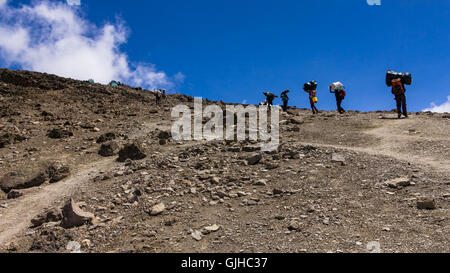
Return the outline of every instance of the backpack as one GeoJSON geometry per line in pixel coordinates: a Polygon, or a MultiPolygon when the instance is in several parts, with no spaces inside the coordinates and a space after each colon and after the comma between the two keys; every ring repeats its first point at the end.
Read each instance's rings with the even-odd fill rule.
{"type": "Polygon", "coordinates": [[[343,98],[343,100],[346,96],[346,91],[345,90],[341,90],[340,93],[341,98],[343,98]]]}

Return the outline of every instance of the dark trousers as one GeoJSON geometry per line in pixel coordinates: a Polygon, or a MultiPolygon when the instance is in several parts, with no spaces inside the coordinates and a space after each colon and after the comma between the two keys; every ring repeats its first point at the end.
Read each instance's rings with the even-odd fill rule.
{"type": "Polygon", "coordinates": [[[407,107],[406,102],[406,98],[405,94],[400,94],[402,95],[396,95],[395,99],[396,101],[397,107],[397,111],[400,119],[402,112],[405,117],[408,117],[407,107]]]}
{"type": "Polygon", "coordinates": [[[311,103],[311,106],[313,114],[317,114],[319,112],[317,108],[314,103],[311,103]]]}
{"type": "Polygon", "coordinates": [[[341,106],[343,99],[344,98],[336,98],[337,106],[339,114],[340,112],[341,114],[346,112],[345,109],[341,106]]]}
{"type": "Polygon", "coordinates": [[[288,108],[288,100],[283,100],[283,107],[282,108],[284,112],[286,112],[288,108]]]}

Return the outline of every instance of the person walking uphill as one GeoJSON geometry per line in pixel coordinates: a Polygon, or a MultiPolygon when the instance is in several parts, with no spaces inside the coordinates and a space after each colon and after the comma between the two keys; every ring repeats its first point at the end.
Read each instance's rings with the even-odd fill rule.
{"type": "Polygon", "coordinates": [[[312,110],[313,114],[318,114],[319,112],[315,105],[318,102],[316,88],[317,90],[317,82],[313,81],[310,82],[305,84],[303,90],[309,94],[309,100],[312,110]]]}
{"type": "Polygon", "coordinates": [[[291,91],[290,90],[286,90],[282,92],[280,98],[281,96],[281,98],[283,102],[283,106],[282,108],[284,112],[286,112],[288,108],[288,104],[289,98],[287,94],[291,91]]]}
{"type": "Polygon", "coordinates": [[[407,117],[408,119],[408,114],[407,109],[405,91],[406,93],[406,89],[401,79],[395,79],[393,80],[392,81],[392,93],[393,95],[394,93],[397,106],[398,118],[401,119],[403,113],[406,119],[407,117]]]}
{"type": "Polygon", "coordinates": [[[396,102],[397,106],[398,117],[400,120],[403,114],[408,119],[408,115],[406,101],[406,95],[405,97],[406,90],[405,85],[412,85],[412,75],[409,73],[401,73],[395,72],[389,69],[386,74],[386,83],[388,87],[392,87],[392,93],[395,97],[396,102]]]}
{"type": "Polygon", "coordinates": [[[345,98],[346,94],[346,92],[342,83],[338,82],[334,83],[329,87],[330,93],[334,93],[335,95],[338,111],[341,115],[342,114],[346,112],[343,108],[342,106],[342,102],[345,98]]]}
{"type": "Polygon", "coordinates": [[[265,104],[269,106],[270,108],[273,104],[273,100],[278,97],[274,94],[269,92],[264,92],[265,97],[266,95],[266,100],[265,104]]]}
{"type": "Polygon", "coordinates": [[[155,88],[153,93],[155,97],[156,105],[159,105],[161,100],[162,95],[160,90],[157,90],[155,88]]]}

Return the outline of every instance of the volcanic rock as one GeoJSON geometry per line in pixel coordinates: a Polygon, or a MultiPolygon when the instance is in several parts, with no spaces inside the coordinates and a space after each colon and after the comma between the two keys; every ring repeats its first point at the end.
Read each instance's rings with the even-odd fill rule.
{"type": "Polygon", "coordinates": [[[120,162],[124,162],[128,159],[135,160],[139,160],[143,159],[147,156],[146,155],[138,142],[133,142],[135,143],[128,144],[123,147],[119,152],[119,156],[118,161],[120,162]]]}
{"type": "Polygon", "coordinates": [[[74,227],[78,227],[84,225],[84,224],[92,222],[95,218],[94,214],[87,212],[83,211],[80,207],[84,204],[82,203],[75,203],[71,198],[71,200],[67,202],[62,211],[63,218],[62,219],[61,226],[64,228],[69,229],[74,227]]]}

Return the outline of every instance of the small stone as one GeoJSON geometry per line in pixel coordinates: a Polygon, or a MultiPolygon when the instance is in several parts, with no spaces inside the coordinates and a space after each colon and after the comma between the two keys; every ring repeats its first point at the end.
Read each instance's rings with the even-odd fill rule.
{"type": "Polygon", "coordinates": [[[115,139],[116,137],[115,133],[110,132],[105,134],[104,134],[100,136],[97,140],[98,145],[99,144],[107,142],[115,139]]]}
{"type": "Polygon", "coordinates": [[[212,184],[219,184],[220,182],[220,178],[214,176],[214,177],[211,178],[210,181],[212,184]]]}
{"type": "Polygon", "coordinates": [[[159,141],[159,145],[163,146],[167,144],[167,140],[165,139],[160,139],[159,141]]]}
{"type": "Polygon", "coordinates": [[[70,175],[70,170],[69,166],[65,165],[63,165],[60,161],[56,161],[51,164],[48,169],[48,175],[50,179],[50,183],[56,183],[64,179],[70,175]]]}
{"type": "Polygon", "coordinates": [[[53,130],[48,131],[47,136],[52,139],[60,139],[69,137],[73,136],[73,133],[69,131],[63,129],[57,128],[55,129],[51,129],[53,130]]]}
{"type": "Polygon", "coordinates": [[[267,186],[267,180],[265,179],[261,179],[257,181],[256,181],[254,185],[257,186],[267,186]]]}
{"type": "Polygon", "coordinates": [[[205,232],[203,233],[207,234],[215,232],[217,232],[220,228],[221,227],[216,224],[213,225],[209,226],[208,226],[204,228],[205,232]]]}
{"type": "Polygon", "coordinates": [[[336,162],[338,163],[345,164],[345,157],[342,155],[337,153],[333,153],[332,156],[332,162],[336,162]]]}
{"type": "Polygon", "coordinates": [[[385,183],[388,187],[396,189],[401,189],[399,188],[410,186],[411,184],[410,179],[406,177],[402,177],[402,178],[393,179],[386,182],[385,183]]]}
{"type": "Polygon", "coordinates": [[[6,250],[10,252],[14,252],[18,250],[18,247],[16,243],[12,242],[8,244],[6,248],[6,250]]]}
{"type": "Polygon", "coordinates": [[[161,140],[168,140],[171,136],[171,132],[169,131],[162,131],[158,134],[158,138],[161,140]]]}
{"type": "Polygon", "coordinates": [[[160,203],[152,207],[150,214],[150,215],[155,216],[156,216],[164,212],[166,208],[164,204],[165,203],[160,203]]]}
{"type": "Polygon", "coordinates": [[[247,161],[248,165],[255,165],[259,163],[262,159],[262,155],[261,154],[257,154],[252,156],[248,158],[247,157],[247,161]]]}
{"type": "Polygon", "coordinates": [[[191,234],[192,237],[197,241],[203,240],[202,239],[202,233],[200,231],[196,230],[194,230],[191,234]]]}
{"type": "Polygon", "coordinates": [[[8,199],[16,199],[24,195],[23,194],[23,193],[19,191],[15,190],[13,190],[9,192],[7,196],[8,199]]]}
{"type": "Polygon", "coordinates": [[[417,201],[417,208],[420,209],[432,210],[436,209],[436,203],[434,199],[433,198],[425,197],[420,197],[417,201]]]}
{"type": "Polygon", "coordinates": [[[294,220],[292,220],[289,225],[288,228],[291,231],[299,231],[301,229],[300,224],[298,221],[294,220]]]}
{"type": "Polygon", "coordinates": [[[82,241],[81,246],[85,248],[90,248],[91,246],[91,241],[88,239],[86,239],[82,241]]]}
{"type": "Polygon", "coordinates": [[[283,191],[279,189],[273,189],[273,195],[279,195],[283,194],[283,191]]]}

